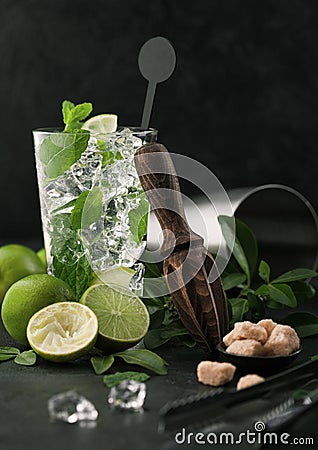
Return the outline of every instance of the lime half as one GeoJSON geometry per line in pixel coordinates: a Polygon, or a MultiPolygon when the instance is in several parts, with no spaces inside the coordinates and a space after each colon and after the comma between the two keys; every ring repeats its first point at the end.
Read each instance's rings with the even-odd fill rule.
{"type": "Polygon", "coordinates": [[[115,132],[117,128],[117,115],[111,114],[102,114],[93,117],[89,119],[83,124],[82,129],[84,129],[92,132],[104,134],[115,132]]]}
{"type": "Polygon", "coordinates": [[[91,284],[94,285],[103,283],[108,284],[115,284],[124,287],[128,289],[130,282],[132,278],[135,273],[135,270],[122,266],[115,268],[104,271],[99,271],[95,272],[95,278],[91,284]]]}
{"type": "Polygon", "coordinates": [[[149,326],[149,314],[142,300],[126,288],[116,285],[97,284],[92,286],[86,290],[80,301],[91,309],[96,315],[98,319],[99,332],[96,346],[109,353],[120,351],[133,346],[139,342],[146,334],[149,326]]]}
{"type": "Polygon", "coordinates": [[[60,302],[48,306],[42,309],[32,316],[28,324],[27,331],[27,337],[30,344],[34,351],[44,358],[56,362],[62,362],[74,360],[87,353],[93,346],[96,340],[98,332],[98,323],[97,318],[93,311],[84,305],[76,302],[60,302]]]}

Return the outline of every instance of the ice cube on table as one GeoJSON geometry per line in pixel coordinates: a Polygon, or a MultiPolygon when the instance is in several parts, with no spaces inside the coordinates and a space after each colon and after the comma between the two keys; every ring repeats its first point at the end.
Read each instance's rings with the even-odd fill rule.
{"type": "Polygon", "coordinates": [[[51,420],[63,421],[69,423],[73,423],[89,421],[96,421],[98,417],[98,412],[93,403],[91,402],[84,396],[79,394],[75,391],[69,391],[61,393],[55,395],[48,400],[48,408],[49,416],[51,420]]]}
{"type": "Polygon", "coordinates": [[[145,383],[140,382],[132,380],[124,380],[119,384],[111,388],[108,398],[108,402],[112,408],[117,408],[119,409],[140,412],[144,411],[142,410],[145,399],[146,395],[146,387],[145,383]]]}

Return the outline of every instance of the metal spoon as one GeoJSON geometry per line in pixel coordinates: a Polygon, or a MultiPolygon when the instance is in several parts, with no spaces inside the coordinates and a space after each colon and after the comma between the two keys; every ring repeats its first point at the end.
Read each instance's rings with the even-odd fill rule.
{"type": "Polygon", "coordinates": [[[148,86],[144,106],[141,127],[147,129],[149,125],[150,118],[157,84],[166,80],[171,76],[175,68],[176,62],[176,55],[173,47],[169,41],[165,38],[158,36],[146,41],[139,51],[138,61],[139,69],[144,78],[148,80],[148,86]]]}

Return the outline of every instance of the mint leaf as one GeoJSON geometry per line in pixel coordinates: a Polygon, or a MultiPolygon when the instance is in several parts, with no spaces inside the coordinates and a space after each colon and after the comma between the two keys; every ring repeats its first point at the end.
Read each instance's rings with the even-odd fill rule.
{"type": "Polygon", "coordinates": [[[80,194],[76,201],[70,217],[71,226],[75,230],[88,228],[91,224],[99,220],[103,212],[102,197],[102,193],[99,187],[95,187],[90,191],[85,191],[80,194]]]}
{"type": "Polygon", "coordinates": [[[87,147],[88,142],[90,135],[88,131],[81,131],[72,134],[64,133],[53,133],[45,139],[42,142],[40,150],[40,158],[44,166],[44,169],[46,176],[52,179],[56,178],[61,175],[71,167],[81,156],[87,147]]]}
{"type": "Polygon", "coordinates": [[[274,283],[283,283],[290,282],[298,280],[306,280],[306,279],[318,276],[318,273],[312,270],[302,268],[298,268],[287,272],[281,275],[271,282],[274,283]]]}
{"type": "Polygon", "coordinates": [[[132,380],[142,382],[146,381],[151,377],[147,374],[142,372],[127,371],[125,372],[117,372],[114,374],[106,375],[103,377],[103,381],[106,387],[110,388],[115,386],[121,383],[122,381],[127,380],[132,380]]]}
{"type": "Polygon", "coordinates": [[[233,251],[233,255],[245,274],[246,274],[248,286],[250,284],[257,260],[258,254],[256,239],[251,230],[243,223],[236,219],[234,223],[234,218],[227,216],[219,216],[218,218],[225,241],[230,248],[234,241],[233,251]]]}
{"type": "Polygon", "coordinates": [[[232,315],[231,323],[233,324],[236,322],[242,321],[243,315],[247,312],[248,308],[248,301],[247,299],[237,298],[231,298],[233,299],[228,299],[229,304],[231,305],[232,315]]]}
{"type": "Polygon", "coordinates": [[[62,105],[63,120],[65,124],[65,128],[64,131],[73,131],[81,128],[82,124],[81,122],[85,120],[89,115],[92,111],[92,103],[85,103],[79,104],[75,106],[72,102],[65,100],[62,105]]]}
{"type": "Polygon", "coordinates": [[[306,312],[299,312],[288,315],[280,321],[282,324],[286,324],[292,326],[296,331],[299,337],[304,337],[311,336],[318,333],[318,316],[314,314],[306,312]]]}
{"type": "Polygon", "coordinates": [[[297,306],[297,301],[295,296],[291,288],[286,284],[277,284],[273,285],[269,284],[270,285],[262,285],[257,289],[256,294],[266,297],[266,305],[268,300],[272,300],[277,303],[288,306],[293,308],[297,306]]]}
{"type": "Polygon", "coordinates": [[[62,104],[62,109],[63,121],[65,125],[71,122],[71,110],[75,108],[75,104],[70,101],[66,100],[64,100],[62,104]]]}
{"type": "Polygon", "coordinates": [[[76,231],[72,229],[70,221],[70,214],[64,213],[60,213],[52,218],[52,226],[53,230],[51,242],[51,253],[53,257],[53,261],[54,275],[63,280],[72,288],[78,299],[89,286],[93,278],[94,274],[89,261],[87,257],[81,241],[76,231]]]}
{"type": "Polygon", "coordinates": [[[126,363],[139,365],[157,374],[162,375],[166,375],[167,371],[166,367],[167,363],[157,354],[145,349],[137,350],[128,350],[123,352],[117,353],[114,355],[123,359],[126,363]]]}
{"type": "Polygon", "coordinates": [[[246,281],[246,275],[238,272],[236,273],[232,273],[225,276],[222,280],[224,291],[230,290],[231,289],[235,287],[240,285],[246,281]]]}
{"type": "Polygon", "coordinates": [[[90,360],[96,374],[99,375],[105,372],[111,367],[114,362],[114,358],[111,354],[106,356],[92,356],[90,360]]]}
{"type": "Polygon", "coordinates": [[[269,283],[270,275],[270,268],[268,264],[263,260],[261,260],[259,266],[259,274],[260,278],[262,278],[267,284],[269,283]]]}
{"type": "Polygon", "coordinates": [[[30,351],[25,351],[21,353],[15,357],[14,362],[20,365],[25,365],[30,366],[35,364],[37,355],[36,354],[33,350],[28,350],[30,351]]]}
{"type": "Polygon", "coordinates": [[[128,214],[130,230],[134,239],[137,244],[140,244],[143,238],[147,231],[148,218],[149,204],[144,193],[140,193],[140,203],[137,208],[130,210],[128,214]]]}
{"type": "Polygon", "coordinates": [[[16,357],[20,352],[20,350],[14,347],[0,347],[0,361],[4,361],[12,359],[16,357]]]}

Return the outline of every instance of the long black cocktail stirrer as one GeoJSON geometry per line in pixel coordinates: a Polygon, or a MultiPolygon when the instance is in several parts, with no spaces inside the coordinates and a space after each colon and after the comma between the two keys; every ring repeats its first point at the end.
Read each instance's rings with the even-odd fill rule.
{"type": "Polygon", "coordinates": [[[166,38],[160,37],[154,37],[144,43],[139,53],[138,60],[139,69],[144,78],[148,80],[148,84],[141,125],[142,129],[147,129],[149,125],[156,88],[157,83],[167,80],[172,74],[175,68],[176,62],[176,57],[174,49],[170,42],[166,38]]]}

